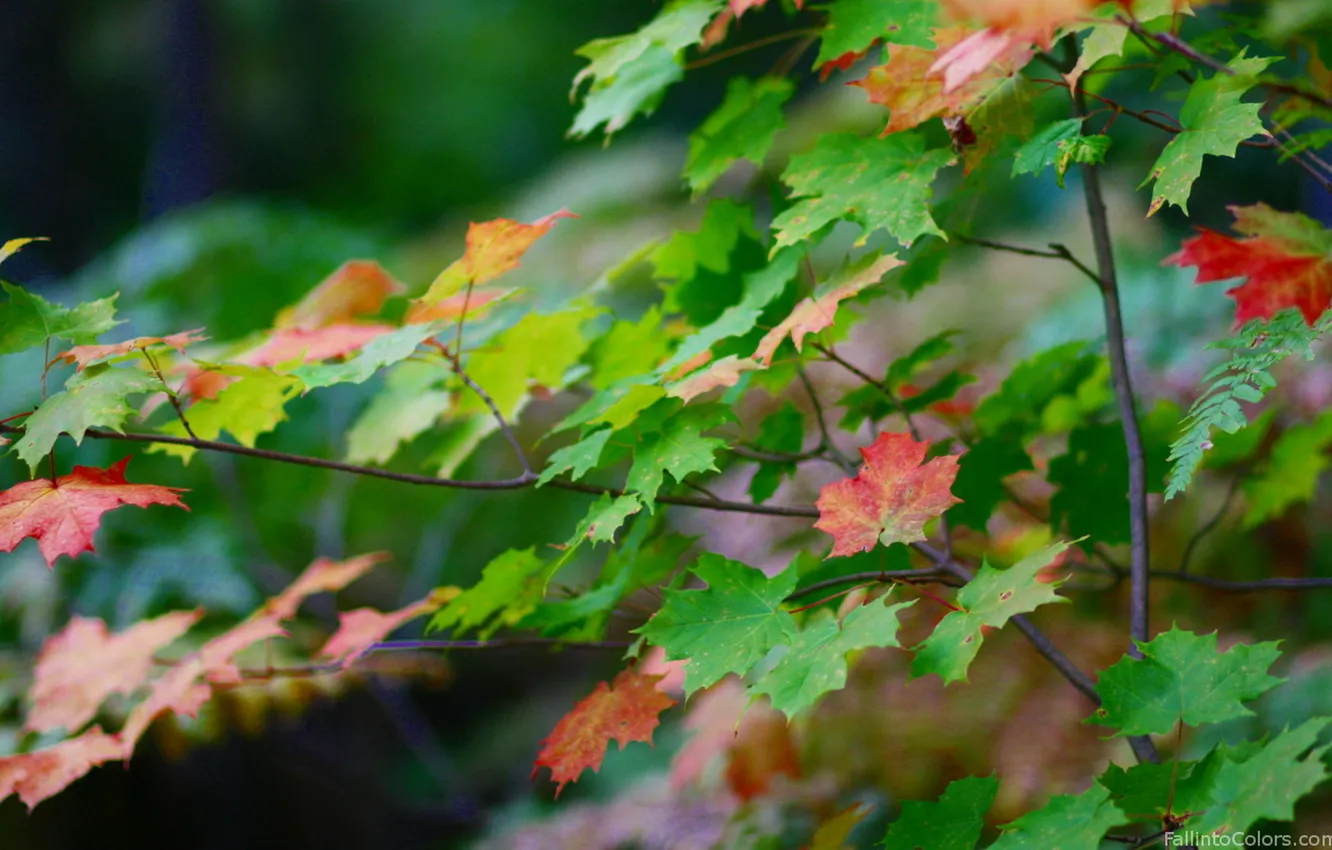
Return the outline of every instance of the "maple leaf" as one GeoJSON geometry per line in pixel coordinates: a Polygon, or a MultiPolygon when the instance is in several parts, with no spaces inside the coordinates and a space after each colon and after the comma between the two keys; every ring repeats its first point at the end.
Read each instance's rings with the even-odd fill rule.
{"type": "Polygon", "coordinates": [[[122,323],[114,318],[117,295],[67,308],[47,301],[39,296],[0,280],[0,289],[9,296],[7,301],[0,305],[0,356],[43,345],[50,339],[59,339],[78,344],[90,344],[101,334],[122,323]]]}
{"type": "Polygon", "coordinates": [[[1234,157],[1239,143],[1253,136],[1266,134],[1259,112],[1262,104],[1241,102],[1242,95],[1256,84],[1258,76],[1275,58],[1246,57],[1242,52],[1226,66],[1229,72],[1218,71],[1212,78],[1200,78],[1193,83],[1179,114],[1180,131],[1165,147],[1140,187],[1155,181],[1148,217],[1169,202],[1186,211],[1192,185],[1200,175],[1205,155],[1234,157]]]}
{"type": "Polygon", "coordinates": [[[846,656],[849,652],[870,647],[898,647],[898,612],[914,604],[914,601],[886,606],[877,601],[856,608],[839,624],[828,611],[806,623],[773,669],[755,683],[752,692],[769,695],[774,708],[790,717],[812,706],[826,693],[843,688],[846,684],[847,668],[846,656]]]}
{"type": "Polygon", "coordinates": [[[1067,598],[1056,595],[1055,590],[1060,582],[1047,580],[1042,571],[1069,547],[1068,543],[1060,542],[1029,555],[1007,569],[997,570],[984,561],[976,576],[959,591],[956,599],[957,609],[946,615],[936,626],[932,634],[913,650],[917,653],[912,664],[912,676],[922,676],[936,672],[945,684],[966,680],[969,665],[979,651],[987,629],[1000,628],[1015,615],[1033,610],[1043,604],[1068,602],[1067,598]]]}
{"type": "Polygon", "coordinates": [[[17,793],[24,804],[30,808],[53,796],[100,764],[121,758],[122,746],[119,738],[105,733],[98,727],[92,727],[80,735],[60,742],[50,747],[29,753],[0,757],[0,803],[13,793],[17,793]]]}
{"type": "Polygon", "coordinates": [[[292,326],[273,330],[261,345],[237,358],[237,362],[259,367],[274,367],[294,361],[305,364],[348,355],[359,350],[376,338],[395,330],[394,326],[383,324],[358,324],[338,323],[312,327],[292,326]]]}
{"type": "Polygon", "coordinates": [[[795,85],[785,78],[766,77],[753,81],[743,77],[735,77],[729,82],[723,104],[690,135],[688,156],[682,173],[696,197],[705,191],[737,160],[744,159],[761,166],[777,135],[784,125],[782,107],[795,91],[795,85]]]}
{"type": "Polygon", "coordinates": [[[82,371],[91,363],[130,353],[134,351],[142,351],[154,345],[163,345],[174,349],[182,355],[187,345],[206,340],[201,328],[160,337],[154,336],[139,337],[115,344],[76,346],[58,355],[56,359],[67,364],[77,364],[77,371],[82,371]]]}
{"type": "Polygon", "coordinates": [[[279,313],[275,328],[299,328],[310,330],[350,322],[359,317],[378,313],[389,296],[402,293],[404,286],[397,281],[377,262],[365,260],[356,260],[346,262],[304,296],[301,301],[279,313]]]}
{"type": "Polygon", "coordinates": [[[875,809],[871,803],[858,802],[849,806],[827,821],[823,822],[814,833],[806,850],[849,850],[850,846],[847,841],[854,830],[875,809]]]}
{"type": "Polygon", "coordinates": [[[0,263],[2,263],[30,243],[38,241],[49,241],[47,237],[21,237],[7,240],[0,247],[0,263]]]}
{"type": "Polygon", "coordinates": [[[176,494],[187,492],[181,488],[127,482],[123,474],[129,461],[128,456],[107,469],[76,465],[70,474],[59,477],[54,484],[46,478],[21,483],[0,494],[0,551],[11,552],[19,542],[30,537],[36,539],[49,566],[62,554],[74,556],[84,551],[94,551],[92,539],[104,513],[124,505],[146,507],[153,504],[179,507],[188,510],[176,494]]]}
{"type": "MultiPolygon", "coordinates": [[[[652,21],[636,32],[617,37],[596,39],[581,46],[576,52],[590,62],[574,76],[571,99],[576,98],[585,81],[590,81],[584,102],[569,132],[572,137],[583,137],[604,124],[608,135],[623,127],[637,114],[649,114],[654,111],[666,89],[684,76],[680,52],[704,39],[705,31],[721,4],[720,0],[674,0],[666,4],[652,21]]],[[[708,33],[714,39],[718,33],[708,33]]]]}
{"type": "Polygon", "coordinates": [[[266,602],[263,611],[279,621],[292,618],[303,601],[310,595],[320,592],[333,592],[341,589],[363,575],[377,564],[389,559],[388,553],[379,552],[357,556],[340,562],[323,556],[315,559],[289,586],[266,602]]]}
{"type": "Polygon", "coordinates": [[[164,391],[165,386],[155,373],[131,367],[114,368],[101,367],[75,374],[68,382],[65,389],[48,397],[25,422],[23,437],[18,441],[16,452],[35,474],[38,465],[51,451],[60,434],[67,432],[79,445],[89,428],[102,427],[121,432],[127,417],[136,411],[128,403],[128,396],[164,391]]]}
{"type": "Polygon", "coordinates": [[[821,516],[814,526],[834,536],[834,546],[829,557],[849,555],[871,549],[879,541],[886,545],[924,540],[923,525],[960,501],[950,493],[950,488],[957,474],[959,455],[947,455],[935,458],[922,465],[929,443],[915,441],[909,434],[884,432],[870,446],[859,449],[866,463],[855,478],[847,478],[824,486],[816,503],[821,516]]]}
{"type": "Polygon", "coordinates": [[[1164,734],[1173,731],[1179,722],[1193,727],[1253,715],[1242,703],[1256,698],[1284,681],[1265,672],[1280,656],[1276,641],[1250,645],[1238,644],[1223,653],[1217,652],[1217,634],[1197,635],[1175,627],[1147,642],[1138,642],[1143,658],[1126,657],[1100,673],[1097,689],[1103,704],[1087,722],[1114,727],[1118,736],[1164,734]]]}
{"type": "Polygon", "coordinates": [[[1117,808],[1109,799],[1109,792],[1104,786],[1094,783],[1088,790],[1078,795],[1061,795],[1051,798],[1045,806],[1003,826],[1000,838],[990,846],[990,850],[1027,850],[1031,848],[1078,847],[1095,847],[1100,845],[1107,831],[1111,828],[1129,823],[1129,817],[1117,808]]]}
{"type": "Polygon", "coordinates": [[[729,355],[689,375],[683,379],[668,386],[667,395],[681,399],[686,402],[713,389],[720,387],[733,387],[739,382],[742,373],[760,368],[760,364],[752,359],[729,355]]]}
{"type": "Polygon", "coordinates": [[[445,375],[435,362],[403,362],[388,373],[383,389],[360,414],[346,435],[347,441],[345,460],[358,464],[389,462],[400,446],[431,428],[455,404],[452,395],[441,386],[445,375]]]}
{"type": "Polygon", "coordinates": [[[889,120],[881,135],[888,135],[911,129],[934,117],[968,115],[1027,62],[1029,51],[1013,46],[1005,39],[988,38],[987,31],[976,32],[952,26],[934,31],[935,49],[909,45],[891,45],[888,49],[888,62],[871,69],[865,78],[851,84],[864,89],[870,101],[889,107],[889,120]],[[966,72],[967,78],[960,82],[955,77],[966,72]],[[970,64],[974,59],[978,62],[974,69],[970,64]]]}
{"type": "Polygon", "coordinates": [[[376,336],[361,348],[358,353],[344,362],[301,365],[292,372],[307,389],[315,389],[342,383],[363,383],[384,367],[398,363],[410,357],[424,341],[436,335],[447,326],[439,321],[406,325],[391,332],[376,336]]]}
{"type": "Polygon", "coordinates": [[[1295,820],[1294,803],[1325,782],[1329,774],[1325,762],[1328,744],[1317,745],[1330,720],[1325,717],[1315,717],[1292,729],[1288,727],[1259,750],[1246,754],[1232,753],[1218,770],[1205,813],[1189,826],[1203,834],[1216,832],[1243,835],[1253,824],[1262,819],[1289,821],[1295,820]]]}
{"type": "Polygon", "coordinates": [[[886,850],[915,850],[927,847],[933,850],[974,850],[985,823],[985,815],[992,805],[999,787],[998,777],[993,776],[983,777],[966,777],[952,782],[936,802],[903,801],[900,815],[890,825],[886,836],[881,845],[886,850]]]}
{"type": "Polygon", "coordinates": [[[456,595],[435,614],[427,628],[427,632],[453,628],[453,638],[461,637],[468,631],[478,629],[483,640],[502,627],[515,625],[535,609],[544,595],[546,582],[550,573],[550,566],[537,555],[533,547],[521,550],[511,549],[492,559],[483,569],[481,579],[473,586],[456,595]]]}
{"type": "Polygon", "coordinates": [[[862,224],[864,231],[858,244],[863,244],[874,230],[882,228],[906,246],[922,235],[944,236],[931,215],[932,183],[938,170],[956,162],[952,150],[943,148],[926,151],[923,135],[900,133],[887,138],[867,139],[849,134],[831,134],[822,136],[812,150],[791,157],[782,178],[792,189],[793,204],[774,219],[772,226],[778,248],[810,239],[819,229],[842,218],[862,224]]]}
{"type": "Polygon", "coordinates": [[[702,432],[720,423],[718,412],[726,409],[711,405],[688,407],[672,416],[658,429],[644,435],[635,449],[633,461],[626,480],[625,490],[640,493],[650,513],[654,509],[656,495],[668,473],[678,482],[683,482],[687,475],[717,470],[715,457],[718,450],[726,448],[727,442],[719,437],[702,437],[702,432]]]}
{"type": "Polygon", "coordinates": [[[578,218],[575,214],[563,209],[528,224],[505,218],[499,218],[485,222],[470,222],[466,238],[464,255],[439,274],[425,293],[414,304],[412,309],[418,312],[408,321],[414,323],[422,321],[428,310],[460,292],[467,284],[482,285],[518,267],[521,258],[535,242],[547,233],[563,218],[578,218]]]}
{"type": "Polygon", "coordinates": [[[413,301],[403,319],[403,324],[417,324],[430,322],[455,320],[463,316],[472,317],[483,312],[495,303],[511,295],[515,290],[484,290],[470,293],[460,292],[435,303],[427,303],[423,301],[413,301]]]}
{"type": "Polygon", "coordinates": [[[835,69],[845,70],[865,55],[874,44],[882,41],[928,49],[935,47],[932,33],[937,11],[937,2],[932,0],[840,0],[828,8],[828,20],[821,34],[820,50],[814,62],[823,80],[835,69]]]}
{"type": "Polygon", "coordinates": [[[687,659],[685,691],[691,693],[719,681],[728,673],[745,674],[775,646],[788,644],[796,633],[792,616],[779,607],[794,588],[798,576],[792,568],[770,579],[759,570],[710,552],[701,556],[691,572],[708,584],[706,589],[664,590],[665,604],[637,632],[649,642],[666,650],[668,660],[687,659]]]}
{"type": "Polygon", "coordinates": [[[38,656],[29,696],[33,703],[24,728],[39,732],[48,732],[62,727],[68,732],[75,732],[92,719],[104,699],[114,693],[130,695],[147,680],[155,653],[185,633],[202,615],[202,610],[173,612],[135,624],[123,632],[111,636],[102,619],[75,617],[62,630],[45,641],[38,656]]]}
{"type": "MultiPolygon", "coordinates": [[[[214,398],[191,405],[185,413],[195,437],[205,440],[215,440],[224,430],[230,432],[240,444],[252,447],[259,436],[270,431],[287,418],[284,409],[285,404],[302,390],[302,383],[298,378],[263,367],[234,364],[217,367],[216,371],[236,379],[224,387],[214,398]]],[[[197,450],[188,445],[158,444],[151,449],[188,461],[197,450]]],[[[180,420],[172,420],[158,429],[163,433],[183,437],[189,436],[180,420]]]]}
{"type": "Polygon", "coordinates": [[[760,341],[753,357],[768,367],[777,348],[784,339],[789,336],[797,351],[802,351],[803,340],[807,335],[818,332],[832,325],[835,320],[837,307],[841,301],[854,296],[870,286],[878,283],[886,272],[905,264],[893,254],[876,257],[872,255],[857,263],[845,266],[807,298],[798,304],[790,315],[765,335],[760,341]]]}
{"type": "Polygon", "coordinates": [[[1198,284],[1237,278],[1248,278],[1246,282],[1226,292],[1236,303],[1236,326],[1256,318],[1270,320],[1282,309],[1297,307],[1310,327],[1332,304],[1332,232],[1303,214],[1280,212],[1262,203],[1249,206],[1229,206],[1235,218],[1234,229],[1246,237],[1238,239],[1201,227],[1201,234],[1185,241],[1178,252],[1166,258],[1162,264],[1184,267],[1196,266],[1198,284]]]}
{"type": "Polygon", "coordinates": [[[318,656],[341,664],[344,670],[349,667],[375,644],[381,641],[390,633],[406,622],[437,610],[447,599],[457,594],[437,591],[426,598],[396,611],[387,613],[368,608],[339,613],[339,629],[328,640],[318,652],[318,656]]]}
{"type": "Polygon", "coordinates": [[[612,683],[599,682],[592,694],[582,700],[558,722],[549,737],[544,740],[532,772],[533,779],[541,767],[551,768],[551,780],[557,783],[556,798],[567,783],[577,780],[586,768],[598,772],[611,739],[617,741],[622,749],[630,742],[639,741],[650,744],[661,713],[676,704],[676,700],[656,689],[656,685],[663,677],[659,675],[643,675],[632,669],[626,669],[618,674],[612,683]]]}
{"type": "Polygon", "coordinates": [[[1035,42],[1048,49],[1057,30],[1087,15],[1105,0],[943,0],[944,7],[957,19],[977,22],[995,30],[1001,30],[1035,42]]]}

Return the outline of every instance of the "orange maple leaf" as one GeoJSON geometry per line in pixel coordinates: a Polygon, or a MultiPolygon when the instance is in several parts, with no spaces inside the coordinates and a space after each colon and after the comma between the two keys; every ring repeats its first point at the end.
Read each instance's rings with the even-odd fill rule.
{"type": "Polygon", "coordinates": [[[375,644],[381,641],[390,633],[406,622],[436,610],[446,601],[435,594],[396,611],[385,613],[368,607],[340,613],[338,630],[319,651],[318,656],[340,663],[345,670],[375,644]]]}
{"type": "Polygon", "coordinates": [[[864,79],[851,83],[865,90],[870,101],[889,107],[889,121],[881,135],[911,129],[934,117],[964,116],[980,104],[998,85],[1022,68],[1031,52],[1030,46],[1017,45],[1007,36],[955,27],[936,30],[934,36],[937,48],[933,50],[907,45],[889,45],[887,62],[870,70],[864,79]]]}
{"type": "Polygon", "coordinates": [[[469,317],[482,311],[492,303],[509,293],[501,289],[471,293],[470,297],[465,293],[460,293],[433,304],[429,304],[421,301],[413,302],[403,320],[404,324],[419,324],[435,321],[457,319],[465,314],[469,317]]]}
{"type": "Polygon", "coordinates": [[[129,353],[136,350],[143,350],[153,345],[167,345],[183,355],[186,345],[206,340],[201,328],[162,337],[154,336],[139,337],[116,344],[76,346],[58,355],[56,359],[68,364],[77,364],[77,371],[81,371],[93,362],[129,353]]]}
{"type": "Polygon", "coordinates": [[[389,296],[403,292],[404,286],[397,281],[377,262],[365,260],[353,260],[345,263],[317,285],[297,304],[280,312],[275,326],[279,328],[297,327],[311,329],[349,322],[356,318],[378,313],[389,296]]]}
{"type": "Polygon", "coordinates": [[[121,758],[122,746],[117,737],[103,733],[100,727],[93,727],[76,737],[68,739],[48,748],[28,753],[0,758],[0,802],[15,792],[29,809],[58,793],[99,764],[121,758]]]}
{"type": "Polygon", "coordinates": [[[929,445],[903,433],[881,433],[874,443],[860,450],[865,462],[857,476],[831,483],[823,488],[816,503],[821,515],[815,526],[833,536],[834,545],[830,556],[844,556],[871,549],[880,540],[886,545],[896,542],[907,543],[924,540],[923,525],[960,501],[949,491],[957,475],[959,455],[947,455],[935,458],[921,465],[929,445]]]}
{"type": "Polygon", "coordinates": [[[905,264],[891,254],[880,257],[863,269],[848,269],[826,285],[826,289],[802,300],[787,318],[769,331],[760,341],[753,356],[765,366],[770,366],[775,350],[788,335],[798,351],[802,351],[803,340],[807,335],[821,331],[833,324],[840,302],[879,282],[888,270],[905,264]]]}
{"type": "Polygon", "coordinates": [[[313,328],[295,326],[275,329],[261,345],[237,358],[237,362],[250,365],[271,367],[298,359],[303,363],[312,363],[353,353],[375,338],[395,330],[392,325],[380,324],[335,323],[313,328]]]}
{"type": "Polygon", "coordinates": [[[40,479],[21,483],[0,494],[0,552],[12,551],[19,542],[30,537],[38,540],[40,551],[50,566],[61,554],[74,556],[84,551],[94,551],[93,538],[103,514],[122,505],[144,507],[155,504],[188,508],[176,495],[187,491],[181,488],[127,482],[123,474],[129,460],[128,456],[108,469],[76,466],[70,474],[59,477],[53,485],[50,480],[40,479]]]}
{"type": "Polygon", "coordinates": [[[577,780],[586,768],[598,772],[611,739],[618,741],[621,749],[634,740],[651,744],[653,730],[658,726],[660,713],[676,704],[676,700],[656,689],[661,675],[644,675],[631,668],[620,672],[611,684],[600,682],[591,694],[580,702],[558,722],[551,734],[543,743],[532,772],[533,779],[541,767],[550,767],[552,781],[557,783],[556,797],[567,783],[577,780]]]}
{"type": "Polygon", "coordinates": [[[1184,267],[1197,266],[1196,283],[1200,284],[1236,278],[1248,278],[1245,282],[1226,291],[1236,302],[1236,326],[1255,318],[1270,319],[1282,309],[1297,307],[1311,327],[1332,303],[1332,232],[1303,214],[1281,212],[1261,204],[1228,207],[1235,217],[1234,229],[1248,238],[1238,239],[1201,227],[1200,234],[1185,241],[1178,252],[1166,258],[1162,264],[1184,267]]]}
{"type": "Polygon", "coordinates": [[[46,640],[38,656],[29,696],[33,704],[24,728],[38,732],[48,732],[62,727],[68,732],[75,732],[92,719],[101,703],[113,693],[130,695],[147,681],[155,653],[185,633],[203,615],[201,610],[172,612],[148,621],[143,621],[118,634],[109,634],[103,620],[95,618],[74,617],[60,632],[46,640]]]}
{"type": "Polygon", "coordinates": [[[742,373],[761,368],[759,363],[749,358],[739,358],[735,355],[729,355],[667,387],[667,395],[681,399],[687,403],[695,397],[718,387],[733,387],[738,383],[742,373]]]}

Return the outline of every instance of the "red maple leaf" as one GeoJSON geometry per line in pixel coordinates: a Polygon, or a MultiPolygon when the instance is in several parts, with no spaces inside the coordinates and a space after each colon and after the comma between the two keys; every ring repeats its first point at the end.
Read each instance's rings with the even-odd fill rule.
{"type": "Polygon", "coordinates": [[[438,609],[445,600],[433,594],[425,599],[393,612],[386,613],[370,608],[357,609],[339,614],[339,629],[322,647],[317,655],[341,663],[344,669],[350,666],[354,661],[404,623],[438,609]]]}
{"type": "Polygon", "coordinates": [[[66,740],[42,750],[0,758],[0,802],[15,792],[29,809],[58,793],[74,781],[87,773],[96,765],[121,758],[122,745],[117,737],[105,733],[98,727],[93,727],[76,737],[66,740]]]}
{"type": "Polygon", "coordinates": [[[270,367],[298,359],[303,363],[312,363],[353,353],[377,337],[395,330],[394,326],[383,324],[336,323],[313,328],[291,327],[274,329],[263,344],[239,357],[237,361],[249,365],[270,367]]]}
{"type": "Polygon", "coordinates": [[[341,562],[324,557],[320,557],[310,564],[294,582],[276,596],[270,598],[262,610],[278,620],[286,620],[294,616],[301,603],[313,593],[338,591],[361,576],[375,565],[388,559],[388,553],[380,552],[353,557],[341,562]]]}
{"type": "Polygon", "coordinates": [[[21,483],[0,494],[0,551],[11,552],[19,542],[30,537],[38,540],[40,551],[50,566],[61,554],[75,556],[84,551],[94,551],[92,539],[100,524],[102,515],[122,505],[144,507],[155,504],[188,508],[176,495],[186,491],[181,488],[127,482],[123,474],[130,457],[126,457],[108,469],[76,466],[70,474],[59,477],[54,484],[45,478],[21,483]]]}
{"type": "Polygon", "coordinates": [[[152,336],[140,337],[114,344],[76,346],[58,355],[56,359],[69,364],[77,364],[77,371],[81,371],[92,362],[117,356],[158,344],[170,347],[183,354],[186,345],[206,340],[202,328],[191,330],[162,337],[152,336]]]}
{"type": "Polygon", "coordinates": [[[617,740],[622,750],[631,741],[651,743],[653,730],[658,726],[660,713],[677,703],[674,699],[656,689],[656,685],[663,677],[659,675],[644,675],[631,668],[620,672],[610,685],[602,682],[558,722],[551,734],[543,743],[532,773],[534,779],[540,767],[550,767],[552,781],[557,783],[556,797],[566,784],[577,780],[585,769],[599,770],[610,741],[617,740]]]}
{"type": "Polygon", "coordinates": [[[146,682],[156,653],[186,632],[203,615],[201,610],[172,612],[150,620],[137,623],[123,632],[111,635],[102,619],[74,617],[62,631],[46,640],[38,656],[29,696],[33,704],[24,728],[39,732],[48,732],[62,727],[68,732],[75,732],[92,719],[103,700],[115,692],[129,696],[146,682]]]}
{"type": "Polygon", "coordinates": [[[1236,303],[1236,326],[1256,318],[1270,319],[1282,309],[1297,307],[1309,325],[1313,325],[1332,302],[1332,232],[1302,214],[1281,212],[1261,204],[1228,207],[1235,217],[1234,229],[1246,237],[1237,239],[1205,228],[1199,228],[1201,234],[1185,241],[1178,252],[1165,259],[1162,264],[1184,267],[1197,266],[1197,284],[1237,278],[1247,278],[1246,282],[1226,292],[1236,303]]]}
{"type": "Polygon", "coordinates": [[[881,433],[874,443],[860,449],[865,463],[856,477],[833,482],[823,488],[816,503],[821,516],[814,526],[834,536],[833,556],[844,556],[871,549],[880,540],[886,545],[896,542],[908,543],[925,539],[923,525],[961,500],[951,494],[950,488],[958,472],[959,455],[947,455],[935,458],[922,465],[928,445],[902,433],[881,433]]]}

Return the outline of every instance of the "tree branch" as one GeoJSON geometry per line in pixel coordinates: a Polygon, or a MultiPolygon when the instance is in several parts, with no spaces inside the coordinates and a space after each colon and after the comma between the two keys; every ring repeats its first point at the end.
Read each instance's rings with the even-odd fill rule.
{"type": "MultiPolygon", "coordinates": [[[[1127,359],[1124,326],[1107,212],[1101,188],[1099,171],[1095,165],[1081,164],[1086,203],[1094,241],[1107,336],[1107,345],[1115,394],[1127,448],[1129,471],[1128,481],[1131,543],[1130,575],[1131,587],[1130,620],[1130,656],[1142,657],[1135,642],[1145,642],[1150,639],[1149,612],[1149,540],[1145,453],[1127,359]]],[[[1086,117],[1086,104],[1081,92],[1074,90],[1072,99],[1076,117],[1086,117]]]]}
{"type": "Polygon", "coordinates": [[[976,238],[958,234],[953,234],[955,238],[964,243],[986,248],[1028,256],[1052,259],[1057,259],[1068,261],[1100,288],[1100,278],[1097,273],[1076,258],[1066,246],[1059,243],[1049,243],[1049,250],[1034,249],[983,239],[976,238]]]}

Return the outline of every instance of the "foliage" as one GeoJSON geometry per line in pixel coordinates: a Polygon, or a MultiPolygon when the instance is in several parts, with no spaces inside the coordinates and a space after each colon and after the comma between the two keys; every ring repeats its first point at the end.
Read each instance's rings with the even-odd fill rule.
{"type": "MultiPolygon", "coordinates": [[[[792,741],[853,700],[848,693],[859,660],[915,687],[992,688],[972,701],[1047,703],[1048,693],[1021,694],[989,679],[991,665],[1024,665],[1009,637],[1017,631],[1084,702],[1066,714],[1128,739],[1140,762],[1044,783],[1015,810],[1015,777],[961,760],[886,826],[882,847],[974,848],[991,825],[992,848],[1097,847],[1106,836],[1136,847],[1184,826],[1202,832],[1247,830],[1261,819],[1289,821],[1328,776],[1320,740],[1329,719],[1313,709],[1272,735],[1220,741],[1220,724],[1239,724],[1281,683],[1278,642],[1201,634],[1149,615],[1153,582],[1191,581],[1227,590],[1323,588],[1327,579],[1265,575],[1246,583],[1188,571],[1201,536],[1226,520],[1230,497],[1166,570],[1147,530],[1172,517],[1147,497],[1162,490],[1162,417],[1180,411],[1129,344],[1102,174],[1129,168],[1136,141],[1119,119],[1171,134],[1142,184],[1153,184],[1144,218],[1169,205],[1188,213],[1214,160],[1266,147],[1332,186],[1300,123],[1332,117],[1331,80],[1316,48],[1304,72],[1284,31],[1247,6],[1236,10],[1243,44],[1214,17],[1185,15],[1187,3],[833,0],[816,8],[761,0],[670,0],[629,35],[592,40],[574,84],[573,137],[618,133],[656,111],[686,71],[731,55],[708,53],[753,20],[790,22],[790,31],[743,50],[791,40],[795,46],[766,75],[730,78],[718,106],[689,137],[683,182],[699,202],[698,226],[661,238],[587,287],[529,284],[555,276],[530,257],[596,223],[561,209],[530,221],[499,218],[469,224],[458,259],[404,284],[376,261],[350,260],[248,332],[156,328],[112,342],[115,294],[66,307],[6,282],[0,307],[0,354],[40,355],[20,378],[40,392],[32,408],[1,412],[0,431],[30,475],[0,491],[0,551],[23,557],[23,540],[59,572],[102,539],[119,554],[126,528],[103,516],[123,505],[186,507],[185,486],[127,482],[127,459],[58,473],[98,443],[139,442],[161,481],[188,481],[190,503],[212,508],[222,487],[190,463],[197,454],[360,478],[388,507],[419,527],[439,521],[415,512],[442,491],[455,503],[526,498],[521,509],[495,507],[503,539],[467,533],[449,554],[468,584],[440,587],[395,609],[362,607],[340,613],[335,632],[310,643],[296,613],[311,594],[340,591],[384,558],[317,559],[285,589],[206,639],[189,634],[206,617],[202,606],[138,618],[113,632],[101,618],[74,616],[42,645],[27,693],[26,734],[13,754],[0,757],[0,799],[16,793],[31,808],[96,767],[128,758],[155,719],[195,717],[223,688],[253,679],[336,675],[393,648],[491,649],[524,645],[623,651],[625,666],[562,717],[539,748],[557,795],[603,765],[610,743],[648,742],[676,702],[685,702],[693,742],[677,758],[673,777],[703,783],[709,758],[725,751],[727,786],[744,802],[778,794],[778,774],[798,784],[802,756],[792,741]],[[917,295],[969,244],[1092,279],[1106,317],[1104,340],[1062,341],[1004,372],[928,326],[916,345],[892,337],[890,295],[917,295]],[[1059,243],[1033,249],[974,235],[1002,214],[1018,174],[1085,192],[1097,265],[1059,243]],[[817,43],[822,77],[843,74],[882,45],[882,60],[854,82],[882,129],[791,121],[803,97],[792,64],[817,43]],[[1097,622],[1088,573],[1126,586],[1128,631],[1098,648],[1059,608],[1097,622]],[[1170,87],[1177,117],[1135,108],[1113,86],[1149,80],[1170,87]],[[723,528],[684,534],[677,508],[725,515],[723,528]],[[303,660],[244,668],[241,657],[260,642],[303,660]],[[311,408],[338,413],[327,439],[311,438],[311,408]],[[398,643],[395,631],[428,615],[430,639],[398,643]],[[856,382],[837,401],[840,429],[828,395],[831,374],[856,382]],[[787,531],[744,537],[740,516],[787,531]],[[877,367],[862,366],[868,339],[890,355],[877,367]],[[1061,644],[1084,636],[1087,651],[1065,654],[1061,644]],[[1172,765],[1158,763],[1157,748],[1173,747],[1172,765]]],[[[1278,520],[1293,506],[1315,499],[1331,441],[1327,414],[1299,423],[1300,404],[1287,404],[1276,439],[1248,425],[1242,403],[1274,402],[1275,367],[1312,346],[1332,322],[1332,236],[1305,215],[1261,204],[1231,207],[1237,238],[1207,229],[1187,239],[1163,264],[1196,268],[1198,282],[1246,279],[1229,292],[1245,325],[1214,344],[1229,358],[1206,375],[1171,448],[1166,500],[1184,495],[1210,457],[1256,471],[1231,490],[1245,496],[1244,528],[1278,520]]],[[[870,807],[840,799],[807,832],[814,847],[840,847],[868,829],[870,807]]],[[[265,492],[271,510],[323,478],[265,492]]],[[[1051,741],[1077,730],[1030,729],[1051,741]]],[[[32,241],[11,240],[0,262],[32,241]]]]}

